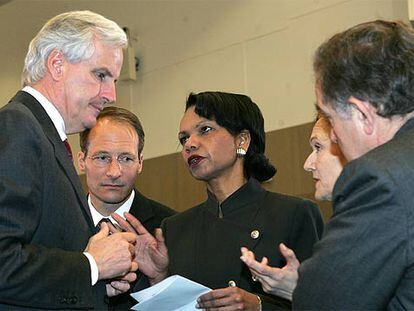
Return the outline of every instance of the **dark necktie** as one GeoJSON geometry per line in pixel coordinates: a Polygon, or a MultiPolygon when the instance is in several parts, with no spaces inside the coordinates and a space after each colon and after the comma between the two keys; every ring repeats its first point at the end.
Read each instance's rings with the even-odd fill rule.
{"type": "Polygon", "coordinates": [[[98,223],[96,226],[96,229],[99,231],[101,227],[101,224],[104,223],[109,223],[113,224],[112,223],[109,218],[102,218],[98,223]]]}
{"type": "MultiPolygon", "coordinates": [[[[108,218],[102,218],[98,223],[95,228],[96,228],[97,232],[100,231],[101,225],[101,224],[105,222],[105,223],[110,224],[117,230],[121,232],[123,230],[119,225],[118,223],[114,223],[108,218]]],[[[112,232],[109,233],[112,234],[112,232]]]]}
{"type": "Polygon", "coordinates": [[[64,143],[69,157],[71,161],[73,161],[73,157],[71,148],[68,142],[68,139],[66,139],[62,142],[64,143]]]}

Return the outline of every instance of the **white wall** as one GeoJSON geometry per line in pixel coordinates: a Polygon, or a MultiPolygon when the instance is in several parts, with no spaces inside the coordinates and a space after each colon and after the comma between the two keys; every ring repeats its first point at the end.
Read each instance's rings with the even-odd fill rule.
{"type": "MultiPolygon", "coordinates": [[[[311,121],[314,117],[314,103],[312,65],[312,55],[317,46],[333,34],[358,23],[379,18],[408,21],[407,0],[241,0],[145,1],[133,0],[92,1],[74,0],[46,1],[15,0],[0,7],[0,67],[2,71],[0,83],[0,100],[4,104],[19,86],[22,63],[29,41],[48,18],[61,12],[77,9],[90,9],[117,21],[122,26],[128,26],[132,33],[132,44],[142,64],[137,81],[118,83],[118,104],[130,109],[140,117],[147,135],[144,157],[149,158],[176,152],[178,124],[182,114],[186,97],[191,91],[216,90],[245,93],[251,96],[261,108],[265,118],[267,131],[293,126],[311,121]]],[[[73,149],[77,150],[77,138],[71,138],[73,149]]]]}

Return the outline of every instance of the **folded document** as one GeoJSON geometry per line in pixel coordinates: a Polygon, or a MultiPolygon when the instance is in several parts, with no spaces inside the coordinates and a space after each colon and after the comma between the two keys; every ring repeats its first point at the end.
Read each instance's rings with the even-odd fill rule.
{"type": "Polygon", "coordinates": [[[178,275],[174,275],[167,278],[161,282],[153,286],[130,295],[139,302],[132,308],[133,310],[148,311],[192,311],[196,310],[197,298],[202,295],[210,291],[211,289],[200,284],[178,275]]]}

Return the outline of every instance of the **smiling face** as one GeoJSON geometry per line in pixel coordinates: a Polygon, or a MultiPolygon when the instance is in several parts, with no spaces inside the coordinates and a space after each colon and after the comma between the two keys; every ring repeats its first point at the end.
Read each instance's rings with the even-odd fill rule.
{"type": "Polygon", "coordinates": [[[240,137],[234,137],[223,127],[219,126],[215,121],[204,118],[196,114],[194,106],[188,108],[183,117],[180,124],[179,140],[183,148],[182,153],[183,158],[188,167],[191,174],[194,178],[208,182],[216,179],[236,177],[243,178],[243,160],[236,157],[236,149],[240,144],[240,137]]]}
{"type": "Polygon", "coordinates": [[[105,45],[95,38],[94,42],[95,50],[93,54],[89,59],[73,64],[66,62],[62,68],[62,77],[63,99],[61,104],[57,103],[58,108],[64,119],[67,133],[75,133],[94,126],[96,122],[96,119],[104,104],[116,100],[115,82],[119,76],[122,65],[123,57],[122,48],[105,45]]]}
{"type": "Polygon", "coordinates": [[[86,156],[82,151],[78,155],[78,163],[81,170],[86,174],[88,187],[92,202],[96,209],[102,206],[109,207],[114,210],[127,200],[134,186],[137,176],[141,172],[143,160],[142,155],[138,155],[138,147],[139,139],[135,130],[131,125],[103,118],[91,130],[88,137],[87,152],[86,156]],[[94,158],[102,159],[111,158],[110,164],[102,167],[95,164],[94,158]],[[119,164],[117,158],[128,159],[135,160],[125,166],[119,164]]]}
{"type": "Polygon", "coordinates": [[[312,148],[312,152],[305,161],[304,166],[304,170],[311,172],[315,181],[315,198],[318,200],[332,200],[332,193],[335,183],[341,172],[346,161],[337,144],[332,142],[330,138],[330,131],[331,129],[329,123],[326,119],[321,118],[314,125],[310,139],[310,144],[312,148]]]}

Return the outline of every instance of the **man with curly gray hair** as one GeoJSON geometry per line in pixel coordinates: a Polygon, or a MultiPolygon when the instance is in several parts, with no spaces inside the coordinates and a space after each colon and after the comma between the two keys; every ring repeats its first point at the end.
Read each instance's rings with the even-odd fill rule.
{"type": "Polygon", "coordinates": [[[0,219],[0,309],[19,310],[28,308],[49,309],[92,309],[101,310],[107,308],[105,297],[116,295],[129,289],[129,282],[135,281],[137,264],[133,262],[133,245],[137,237],[130,233],[115,233],[110,235],[108,226],[104,223],[98,233],[94,227],[86,199],[72,162],[72,157],[66,135],[79,132],[94,126],[98,115],[106,103],[116,101],[115,83],[120,74],[123,58],[123,50],[127,45],[127,38],[124,32],[116,23],[90,11],[75,11],[61,14],[48,21],[31,42],[25,61],[22,78],[23,87],[0,112],[0,219]]]}

